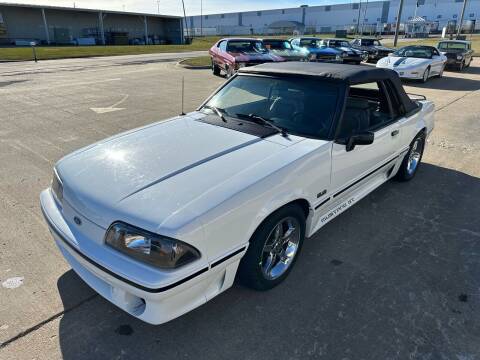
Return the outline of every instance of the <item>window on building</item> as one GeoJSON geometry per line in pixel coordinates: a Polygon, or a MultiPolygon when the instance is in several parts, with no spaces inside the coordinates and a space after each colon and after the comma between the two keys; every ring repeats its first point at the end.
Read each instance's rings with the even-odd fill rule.
{"type": "Polygon", "coordinates": [[[282,14],[285,14],[285,10],[282,10],[282,14]]]}
{"type": "Polygon", "coordinates": [[[325,11],[331,11],[331,7],[332,6],[329,5],[325,6],[325,11]]]}
{"type": "Polygon", "coordinates": [[[420,6],[421,5],[425,5],[425,0],[417,0],[417,4],[420,6]]]}
{"type": "Polygon", "coordinates": [[[359,4],[358,3],[354,3],[353,5],[352,3],[352,9],[358,9],[359,8],[359,4]]]}
{"type": "Polygon", "coordinates": [[[438,19],[442,18],[442,15],[437,15],[437,19],[438,19]]]}
{"type": "Polygon", "coordinates": [[[453,17],[455,20],[457,18],[457,14],[454,14],[453,17]]]}
{"type": "Polygon", "coordinates": [[[455,0],[455,2],[463,2],[465,0],[455,0]]]}
{"type": "Polygon", "coordinates": [[[368,23],[368,19],[366,18],[365,17],[364,22],[368,23]]]}
{"type": "Polygon", "coordinates": [[[474,13],[470,13],[469,15],[470,17],[474,17],[476,15],[474,13]]]}
{"type": "Polygon", "coordinates": [[[204,18],[206,20],[210,17],[207,15],[205,15],[204,18]]]}
{"type": "MultiPolygon", "coordinates": [[[[257,16],[261,16],[262,14],[262,12],[261,11],[257,11],[257,16]]],[[[463,1],[464,0],[462,0],[462,1],[463,1]]]]}
{"type": "Polygon", "coordinates": [[[221,14],[221,18],[225,18],[225,15],[223,14],[221,14]]]}
{"type": "Polygon", "coordinates": [[[352,22],[355,23],[357,22],[357,19],[353,19],[352,22]]]}
{"type": "Polygon", "coordinates": [[[381,21],[381,18],[377,18],[377,22],[381,21]]]}

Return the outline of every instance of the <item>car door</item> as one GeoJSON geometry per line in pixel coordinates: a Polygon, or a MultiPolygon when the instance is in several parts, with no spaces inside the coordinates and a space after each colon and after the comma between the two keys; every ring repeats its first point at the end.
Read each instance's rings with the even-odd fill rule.
{"type": "Polygon", "coordinates": [[[358,194],[367,193],[385,181],[395,165],[401,145],[401,140],[398,121],[394,116],[387,90],[383,82],[350,86],[349,94],[345,107],[344,114],[337,131],[337,139],[347,138],[356,133],[373,132],[374,136],[374,142],[368,145],[356,145],[353,150],[348,151],[347,147],[338,140],[332,144],[332,172],[331,187],[332,207],[345,202],[350,204],[356,200],[358,194]]]}
{"type": "Polygon", "coordinates": [[[216,61],[220,68],[225,71],[226,69],[226,61],[227,51],[226,53],[227,47],[227,40],[223,40],[218,44],[218,48],[217,57],[216,61]]]}
{"type": "Polygon", "coordinates": [[[431,74],[440,74],[443,68],[445,60],[446,60],[445,57],[440,54],[437,49],[433,48],[432,50],[431,69],[431,74]]]}

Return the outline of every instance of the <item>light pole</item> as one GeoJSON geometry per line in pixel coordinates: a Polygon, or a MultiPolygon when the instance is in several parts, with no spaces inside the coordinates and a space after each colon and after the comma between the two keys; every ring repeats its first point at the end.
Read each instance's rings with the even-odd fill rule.
{"type": "Polygon", "coordinates": [[[200,0],[200,23],[201,29],[200,34],[203,38],[203,0],[200,0]]]}
{"type": "Polygon", "coordinates": [[[356,32],[358,36],[360,24],[361,4],[361,0],[359,0],[358,14],[357,23],[356,32]]]}
{"type": "Polygon", "coordinates": [[[457,34],[457,40],[459,36],[460,36],[463,22],[464,14],[466,8],[467,0],[464,0],[463,3],[463,5],[460,20],[458,27],[457,34]]]}
{"type": "Polygon", "coordinates": [[[397,45],[399,31],[400,23],[401,16],[403,7],[403,1],[405,0],[400,0],[397,16],[395,33],[393,46],[396,47],[397,45]]]}
{"type": "Polygon", "coordinates": [[[187,20],[185,7],[184,0],[182,0],[183,11],[184,13],[184,17],[186,32],[186,37],[189,38],[189,32],[187,20]]]}
{"type": "Polygon", "coordinates": [[[160,14],[160,0],[157,0],[157,13],[160,14]]]}

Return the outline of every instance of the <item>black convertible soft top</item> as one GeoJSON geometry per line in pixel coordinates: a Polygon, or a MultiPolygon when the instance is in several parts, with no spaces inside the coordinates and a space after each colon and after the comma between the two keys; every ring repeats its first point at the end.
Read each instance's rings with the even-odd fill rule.
{"type": "Polygon", "coordinates": [[[251,67],[241,68],[239,72],[245,74],[260,74],[269,75],[292,76],[298,75],[316,77],[341,82],[348,86],[357,84],[373,82],[385,80],[390,80],[404,106],[405,112],[408,113],[418,108],[417,104],[409,98],[404,89],[397,73],[393,70],[363,65],[337,64],[333,63],[300,62],[281,62],[277,63],[267,63],[251,67]]]}

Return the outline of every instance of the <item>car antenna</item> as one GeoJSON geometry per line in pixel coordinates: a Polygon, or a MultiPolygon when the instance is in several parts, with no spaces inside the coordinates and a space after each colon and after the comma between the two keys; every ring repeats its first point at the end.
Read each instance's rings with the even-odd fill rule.
{"type": "Polygon", "coordinates": [[[184,111],[184,76],[182,76],[182,86],[181,103],[181,114],[179,115],[186,115],[184,111]]]}

